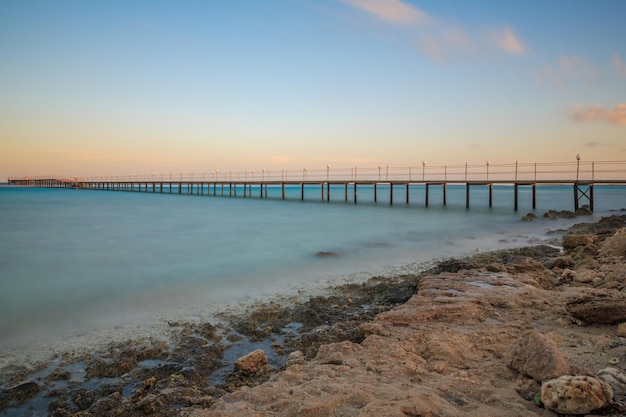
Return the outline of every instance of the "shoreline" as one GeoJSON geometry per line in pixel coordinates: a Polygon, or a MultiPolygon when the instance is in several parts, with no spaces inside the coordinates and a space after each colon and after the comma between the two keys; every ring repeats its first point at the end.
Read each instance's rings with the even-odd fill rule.
{"type": "MultiPolygon", "coordinates": [[[[142,393],[155,387],[144,387],[154,377],[153,385],[161,377],[181,375],[183,379],[194,382],[195,400],[186,400],[189,407],[207,406],[223,395],[262,382],[277,372],[288,359],[288,353],[301,352],[303,361],[313,360],[319,346],[344,340],[359,342],[365,338],[360,326],[375,319],[377,315],[402,305],[416,292],[418,276],[427,271],[416,271],[398,276],[371,277],[367,282],[357,282],[334,285],[327,282],[305,293],[278,296],[272,300],[256,300],[216,315],[220,322],[164,322],[160,323],[160,330],[170,334],[169,341],[155,336],[133,340],[119,341],[103,349],[59,355],[48,366],[42,365],[33,373],[23,369],[5,382],[3,374],[3,385],[10,390],[30,384],[23,401],[17,405],[16,410],[53,389],[70,394],[83,386],[90,379],[101,379],[104,385],[117,385],[120,392],[120,401],[128,401],[135,405],[142,393]],[[258,345],[270,347],[280,353],[269,358],[271,368],[258,375],[232,373],[232,362],[237,359],[233,354],[245,353],[258,345]],[[210,385],[200,376],[221,371],[221,380],[211,379],[217,385],[210,385]],[[185,360],[195,356],[198,360],[190,366],[183,366],[185,360]],[[223,361],[222,355],[232,356],[229,360],[223,361]],[[34,392],[33,383],[42,386],[34,392]]],[[[100,388],[91,389],[95,399],[109,396],[100,388]]],[[[59,410],[72,409],[72,404],[60,405],[59,410]]],[[[524,251],[525,245],[512,250],[524,251]]],[[[47,403],[55,405],[56,398],[47,403]]],[[[432,263],[444,264],[440,259],[432,263]]]]}

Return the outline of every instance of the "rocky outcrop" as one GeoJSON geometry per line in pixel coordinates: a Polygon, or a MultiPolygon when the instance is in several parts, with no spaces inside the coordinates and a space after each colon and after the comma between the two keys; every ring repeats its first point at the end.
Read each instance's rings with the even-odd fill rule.
{"type": "Polygon", "coordinates": [[[545,335],[533,331],[523,336],[515,343],[511,352],[511,367],[519,372],[532,378],[540,382],[551,379],[570,374],[570,366],[565,357],[552,339],[545,335]]]}
{"type": "Polygon", "coordinates": [[[626,228],[622,228],[616,232],[613,236],[606,239],[603,243],[601,249],[601,253],[604,255],[615,256],[619,256],[626,257],[626,228]]]}
{"type": "Polygon", "coordinates": [[[587,376],[562,376],[562,377],[544,382],[541,388],[541,401],[546,408],[561,414],[572,414],[583,415],[607,405],[613,398],[613,389],[605,382],[595,378],[587,376]]]}
{"type": "Polygon", "coordinates": [[[234,364],[235,370],[240,372],[252,374],[257,372],[266,365],[267,365],[268,361],[267,357],[265,353],[262,349],[258,349],[238,359],[234,364]]]}
{"type": "Polygon", "coordinates": [[[566,308],[569,313],[576,318],[587,323],[596,323],[609,324],[626,322],[626,293],[615,290],[595,290],[587,289],[583,292],[578,294],[567,301],[566,308]]]}

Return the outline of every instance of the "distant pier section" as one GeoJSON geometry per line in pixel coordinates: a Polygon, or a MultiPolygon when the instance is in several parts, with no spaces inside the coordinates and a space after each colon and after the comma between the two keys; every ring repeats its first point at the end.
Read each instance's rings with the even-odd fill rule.
{"type": "Polygon", "coordinates": [[[438,186],[443,206],[447,205],[447,187],[453,185],[465,187],[465,207],[470,208],[470,195],[473,188],[486,187],[488,191],[488,205],[492,208],[494,186],[513,190],[513,210],[519,210],[519,188],[531,188],[532,209],[536,208],[538,186],[558,185],[572,187],[573,205],[574,211],[584,206],[594,211],[594,187],[598,185],[626,186],[626,161],[582,161],[578,155],[576,160],[571,162],[494,164],[488,161],[480,165],[429,166],[424,160],[421,165],[410,167],[394,167],[386,166],[333,169],[329,166],[323,169],[282,170],[278,171],[261,170],[239,171],[163,174],[134,174],[115,176],[93,176],[83,177],[58,176],[12,177],[8,179],[9,184],[28,187],[86,189],[91,190],[164,193],[253,198],[268,198],[268,188],[280,189],[280,199],[286,199],[286,187],[298,187],[300,200],[305,200],[305,189],[309,196],[313,188],[318,190],[318,197],[323,201],[331,202],[331,192],[340,193],[343,200],[358,203],[358,189],[369,187],[373,192],[373,201],[378,202],[380,192],[388,193],[388,203],[393,204],[402,201],[408,204],[417,185],[424,194],[424,205],[429,206],[431,189],[438,186]]]}

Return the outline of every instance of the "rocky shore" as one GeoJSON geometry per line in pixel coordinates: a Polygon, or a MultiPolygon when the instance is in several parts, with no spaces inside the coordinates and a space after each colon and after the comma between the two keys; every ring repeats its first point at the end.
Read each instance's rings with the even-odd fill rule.
{"type": "Polygon", "coordinates": [[[545,245],[477,254],[469,258],[444,260],[421,274],[369,279],[366,283],[342,285],[303,301],[295,299],[257,304],[245,314],[225,314],[215,323],[170,323],[170,338],[121,342],[102,352],[62,356],[36,370],[16,365],[1,372],[0,415],[101,416],[424,416],[486,416],[625,415],[626,406],[626,215],[615,215],[594,223],[581,223],[565,231],[553,232],[559,247],[545,245]]]}

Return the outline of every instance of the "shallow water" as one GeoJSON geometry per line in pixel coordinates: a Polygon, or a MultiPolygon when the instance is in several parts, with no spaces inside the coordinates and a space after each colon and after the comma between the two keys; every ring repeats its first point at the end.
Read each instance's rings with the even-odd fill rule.
{"type": "MultiPolygon", "coordinates": [[[[140,325],[149,321],[176,319],[218,309],[230,303],[292,292],[329,282],[360,279],[375,274],[410,270],[423,261],[506,246],[522,245],[543,237],[546,230],[569,226],[573,220],[522,222],[519,217],[531,210],[530,190],[520,191],[520,210],[514,213],[512,189],[501,188],[494,191],[494,208],[487,208],[487,187],[472,189],[472,208],[466,211],[464,188],[448,188],[448,206],[441,206],[441,192],[431,188],[429,207],[425,209],[423,187],[411,188],[411,204],[404,204],[404,190],[395,190],[393,207],[389,203],[389,188],[378,187],[378,203],[374,203],[372,188],[359,188],[359,203],[345,202],[343,187],[331,189],[331,204],[322,202],[319,187],[305,189],[306,201],[300,201],[300,187],[288,188],[288,201],[280,201],[280,189],[269,189],[269,199],[258,199],[259,189],[253,190],[253,198],[244,198],[240,189],[237,198],[189,195],[0,187],[0,352],[52,335],[60,339],[88,334],[95,329],[140,325]],[[338,256],[317,256],[318,252],[329,252],[338,256]]],[[[538,188],[538,214],[550,209],[573,209],[571,186],[538,188]]],[[[623,187],[596,187],[596,218],[612,209],[626,208],[626,193],[623,187]]]]}

